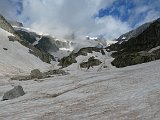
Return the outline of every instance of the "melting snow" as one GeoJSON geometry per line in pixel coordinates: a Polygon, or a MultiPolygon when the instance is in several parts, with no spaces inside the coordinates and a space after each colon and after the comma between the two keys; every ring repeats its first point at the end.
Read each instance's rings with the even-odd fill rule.
{"type": "Polygon", "coordinates": [[[113,67],[110,63],[113,58],[111,58],[108,52],[106,56],[102,56],[98,53],[94,52],[86,57],[82,56],[77,57],[78,62],[65,69],[72,74],[65,76],[56,76],[52,78],[43,79],[39,81],[12,81],[7,78],[1,77],[0,84],[0,96],[2,96],[4,92],[12,88],[13,85],[22,85],[26,94],[23,96],[16,99],[5,101],[0,101],[0,120],[23,120],[21,119],[29,120],[71,120],[159,120],[160,116],[160,73],[159,75],[160,67],[160,60],[155,61],[138,65],[118,69],[113,67]],[[91,56],[97,56],[100,60],[104,60],[104,64],[108,66],[108,68],[103,68],[103,66],[101,70],[98,70],[101,65],[88,70],[84,69],[79,69],[79,63],[87,60],[91,56]]]}

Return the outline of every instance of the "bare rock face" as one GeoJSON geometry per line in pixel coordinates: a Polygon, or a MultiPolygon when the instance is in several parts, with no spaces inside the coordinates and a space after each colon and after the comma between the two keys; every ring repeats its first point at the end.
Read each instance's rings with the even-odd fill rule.
{"type": "Polygon", "coordinates": [[[117,51],[113,53],[112,52],[112,57],[116,58],[112,61],[112,65],[113,65],[119,68],[120,67],[124,67],[139,64],[148,62],[160,59],[160,49],[156,49],[155,51],[149,51],[156,48],[160,46],[160,18],[151,23],[143,32],[139,34],[135,37],[131,38],[126,41],[123,41],[121,44],[117,43],[110,46],[106,49],[110,49],[112,51],[117,51]]]}
{"type": "Polygon", "coordinates": [[[25,93],[23,90],[22,86],[18,85],[19,86],[16,86],[12,89],[6,92],[6,94],[5,92],[3,97],[2,100],[5,101],[3,100],[8,100],[12,99],[17,98],[24,95],[25,93]]]}

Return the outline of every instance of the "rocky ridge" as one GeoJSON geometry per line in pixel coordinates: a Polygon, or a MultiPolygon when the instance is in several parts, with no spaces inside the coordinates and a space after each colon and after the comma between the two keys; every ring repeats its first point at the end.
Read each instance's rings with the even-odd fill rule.
{"type": "Polygon", "coordinates": [[[48,53],[43,50],[38,49],[36,48],[26,40],[24,40],[26,39],[14,30],[14,29],[7,21],[3,16],[0,16],[0,28],[4,29],[5,31],[9,31],[8,32],[13,34],[15,36],[9,36],[9,40],[15,42],[13,41],[17,41],[24,46],[28,48],[29,48],[29,53],[30,53],[40,58],[43,62],[50,63],[53,57],[48,53]]]}
{"type": "Polygon", "coordinates": [[[160,18],[151,23],[145,30],[136,37],[131,38],[127,41],[123,41],[121,44],[117,43],[112,45],[106,48],[112,51],[117,51],[112,54],[112,56],[115,58],[111,65],[113,65],[117,67],[123,67],[127,66],[132,65],[143,63],[155,60],[160,59],[160,48],[159,50],[160,42],[160,18]],[[156,49],[151,51],[150,51],[151,49],[156,49]]]}

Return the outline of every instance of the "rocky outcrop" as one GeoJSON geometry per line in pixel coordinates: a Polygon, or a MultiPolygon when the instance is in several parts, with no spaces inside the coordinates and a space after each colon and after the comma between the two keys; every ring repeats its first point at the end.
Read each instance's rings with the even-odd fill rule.
{"type": "Polygon", "coordinates": [[[43,62],[50,63],[52,59],[53,61],[54,59],[54,57],[48,53],[42,50],[40,50],[36,48],[28,42],[24,40],[19,38],[19,37],[12,36],[8,36],[9,40],[15,42],[13,41],[18,41],[20,43],[24,46],[28,48],[29,48],[29,52],[28,50],[29,53],[34,55],[35,56],[40,58],[43,62]]]}
{"type": "Polygon", "coordinates": [[[149,25],[147,29],[146,29],[140,34],[136,37],[134,37],[130,39],[127,41],[122,42],[121,44],[117,43],[112,45],[107,48],[108,49],[112,51],[118,51],[116,52],[115,52],[111,55],[115,58],[114,61],[111,63],[117,67],[124,67],[126,66],[138,64],[155,60],[160,58],[159,54],[159,50],[149,53],[148,53],[150,49],[154,48],[158,46],[160,46],[160,19],[157,19],[149,25]],[[145,54],[143,53],[145,52],[148,54],[145,54]]]}
{"type": "Polygon", "coordinates": [[[4,17],[0,15],[0,28],[4,29],[4,30],[14,34],[15,32],[13,28],[7,21],[4,17]]]}
{"type": "Polygon", "coordinates": [[[17,29],[16,32],[26,40],[30,43],[33,44],[36,40],[36,38],[40,38],[40,35],[35,34],[37,33],[32,32],[28,32],[21,30],[17,29]]]}
{"type": "Polygon", "coordinates": [[[95,57],[90,57],[87,62],[82,62],[80,65],[81,68],[88,68],[89,69],[91,67],[100,65],[102,62],[100,60],[93,58],[95,57]]]}
{"type": "Polygon", "coordinates": [[[147,53],[148,52],[144,53],[134,53],[128,54],[120,55],[110,63],[113,63],[111,64],[119,68],[121,67],[125,67],[127,66],[139,64],[144,63],[151,61],[156,60],[155,55],[151,53],[147,53]]]}
{"type": "Polygon", "coordinates": [[[50,70],[44,73],[46,76],[57,75],[68,75],[70,73],[63,71],[65,70],[56,69],[58,70],[50,70]]]}
{"type": "Polygon", "coordinates": [[[93,50],[95,52],[99,52],[103,54],[101,55],[105,55],[105,53],[103,49],[102,48],[90,47],[85,47],[87,48],[82,48],[76,53],[72,52],[69,56],[62,58],[59,63],[59,66],[62,66],[62,68],[68,67],[70,65],[74,63],[77,63],[76,58],[77,57],[81,55],[86,56],[87,56],[88,53],[93,53],[93,50]]]}
{"type": "Polygon", "coordinates": [[[38,44],[35,45],[36,48],[41,49],[47,52],[52,51],[50,52],[55,52],[59,50],[59,49],[54,42],[51,37],[45,36],[44,36],[39,40],[38,44]]]}
{"type": "Polygon", "coordinates": [[[76,59],[77,55],[73,53],[72,52],[69,56],[65,57],[63,57],[60,61],[58,65],[61,66],[62,66],[62,68],[68,67],[70,65],[74,63],[77,63],[76,59]]]}
{"type": "Polygon", "coordinates": [[[41,70],[35,69],[31,71],[30,75],[26,76],[20,76],[12,77],[11,80],[17,80],[21,81],[28,80],[39,79],[43,79],[48,78],[54,75],[68,75],[69,73],[64,71],[64,70],[57,69],[55,70],[50,70],[46,72],[42,73],[42,72],[39,71],[41,70]]]}
{"type": "Polygon", "coordinates": [[[12,99],[17,98],[24,95],[25,93],[23,90],[22,86],[18,85],[20,86],[15,86],[14,88],[10,90],[5,93],[4,94],[3,99],[2,97],[3,102],[4,100],[8,100],[12,99]]]}
{"type": "Polygon", "coordinates": [[[144,31],[150,26],[151,22],[147,23],[146,23],[137,28],[126,33],[122,35],[117,39],[115,40],[119,42],[117,43],[123,43],[121,42],[127,41],[132,38],[135,38],[136,37],[144,31]]]}
{"type": "Polygon", "coordinates": [[[56,52],[61,48],[64,48],[69,49],[71,46],[71,42],[69,41],[63,41],[59,40],[54,37],[47,35],[40,35],[34,32],[32,32],[28,30],[27,30],[24,28],[15,28],[17,27],[14,28],[17,33],[27,41],[36,47],[37,49],[42,50],[51,54],[51,53],[56,52]]]}

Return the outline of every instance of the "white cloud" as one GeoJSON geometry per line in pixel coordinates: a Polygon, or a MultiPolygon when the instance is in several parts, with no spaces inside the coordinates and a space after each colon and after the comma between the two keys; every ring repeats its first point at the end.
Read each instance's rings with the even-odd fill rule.
{"type": "MultiPolygon", "coordinates": [[[[25,22],[28,28],[29,27],[30,27],[38,31],[47,33],[51,34],[60,38],[68,37],[74,33],[75,35],[79,37],[87,35],[95,36],[100,35],[100,34],[105,35],[106,39],[112,39],[116,37],[118,37],[122,34],[129,31],[131,29],[130,26],[135,25],[136,27],[144,23],[152,20],[156,18],[160,15],[160,12],[155,10],[154,8],[159,5],[160,1],[160,0],[157,0],[153,2],[149,5],[144,5],[144,0],[140,1],[141,0],[134,0],[133,3],[137,6],[128,10],[129,14],[129,19],[125,22],[123,22],[118,18],[114,16],[110,16],[110,15],[100,18],[94,18],[94,15],[97,14],[100,9],[103,8],[111,6],[113,2],[117,1],[115,0],[23,0],[23,11],[21,15],[17,16],[16,15],[16,7],[11,5],[8,1],[9,0],[1,0],[0,3],[0,13],[3,13],[7,18],[14,19],[25,22]],[[141,13],[147,13],[144,19],[145,20],[136,21],[141,13]],[[29,22],[28,18],[30,18],[29,22]]],[[[119,10],[121,14],[120,13],[120,17],[125,15],[127,11],[125,6],[120,6],[119,10]]],[[[13,1],[22,1],[20,0],[10,0],[13,1]]],[[[111,8],[115,8],[117,6],[112,6],[111,8]]]]}
{"type": "Polygon", "coordinates": [[[118,36],[119,36],[124,33],[130,30],[131,29],[127,23],[126,22],[122,22],[119,20],[118,20],[111,16],[107,16],[100,19],[97,19],[97,26],[99,26],[101,28],[99,32],[105,34],[105,35],[108,39],[112,39],[117,37],[118,36]]]}
{"type": "Polygon", "coordinates": [[[37,30],[46,32],[53,35],[60,37],[63,37],[69,34],[73,34],[73,33],[78,36],[92,35],[95,36],[99,34],[105,34],[106,39],[113,39],[114,37],[118,37],[120,34],[125,32],[129,30],[129,28],[127,24],[120,21],[110,16],[98,20],[98,19],[95,20],[94,16],[98,11],[100,9],[106,6],[110,6],[115,0],[67,0],[59,0],[55,1],[51,0],[39,0],[41,1],[35,0],[25,0],[23,4],[24,4],[24,10],[22,15],[21,18],[25,18],[27,16],[31,18],[32,22],[31,27],[37,30]]]}

